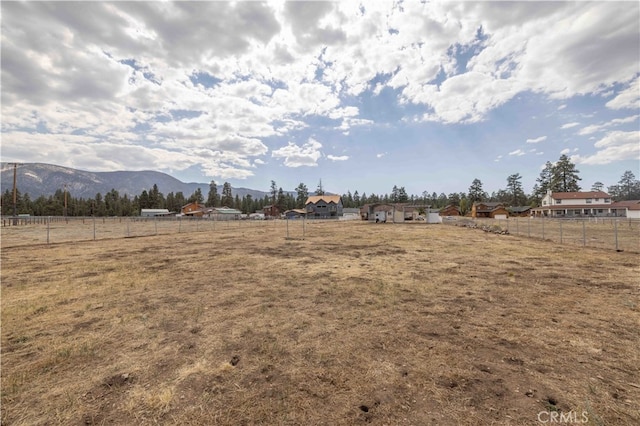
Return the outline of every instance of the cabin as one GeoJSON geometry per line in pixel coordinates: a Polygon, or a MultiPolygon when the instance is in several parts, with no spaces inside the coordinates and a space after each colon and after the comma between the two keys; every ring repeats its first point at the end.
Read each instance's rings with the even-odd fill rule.
{"type": "Polygon", "coordinates": [[[509,214],[508,210],[504,207],[503,203],[497,202],[475,202],[472,206],[471,216],[474,218],[485,218],[504,219],[508,218],[509,214]]]}
{"type": "Polygon", "coordinates": [[[456,216],[460,216],[460,211],[459,207],[452,204],[449,204],[443,208],[438,211],[439,215],[445,217],[456,216]]]}
{"type": "Polygon", "coordinates": [[[508,208],[509,214],[512,217],[529,217],[531,214],[531,210],[532,210],[531,206],[513,206],[508,208]]]}

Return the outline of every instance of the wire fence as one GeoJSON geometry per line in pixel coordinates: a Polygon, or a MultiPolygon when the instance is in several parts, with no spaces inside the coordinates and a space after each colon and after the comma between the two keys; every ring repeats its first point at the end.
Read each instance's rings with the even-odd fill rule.
{"type": "Polygon", "coordinates": [[[443,223],[451,225],[478,228],[488,232],[505,233],[532,238],[537,238],[563,244],[568,244],[577,246],[610,249],[622,251],[640,252],[640,220],[624,218],[601,217],[561,219],[513,217],[508,219],[460,218],[444,221],[443,223]]]}
{"type": "Polygon", "coordinates": [[[233,234],[249,232],[276,231],[288,239],[305,239],[311,226],[328,222],[345,224],[344,220],[328,219],[295,219],[253,220],[249,219],[239,220],[216,220],[209,218],[187,217],[60,217],[56,216],[42,217],[30,216],[28,217],[4,217],[0,219],[2,227],[1,242],[3,248],[44,244],[51,244],[110,239],[179,234],[198,232],[214,232],[218,234],[233,234]]]}

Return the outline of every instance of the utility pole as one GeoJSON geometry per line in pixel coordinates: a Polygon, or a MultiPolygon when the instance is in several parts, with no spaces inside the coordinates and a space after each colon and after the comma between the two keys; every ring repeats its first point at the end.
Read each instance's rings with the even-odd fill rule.
{"type": "Polygon", "coordinates": [[[64,208],[63,215],[66,219],[67,215],[67,183],[65,183],[64,186],[64,208]]]}
{"type": "Polygon", "coordinates": [[[22,164],[20,163],[9,163],[14,165],[13,184],[13,210],[14,226],[17,225],[17,165],[22,164]]]}

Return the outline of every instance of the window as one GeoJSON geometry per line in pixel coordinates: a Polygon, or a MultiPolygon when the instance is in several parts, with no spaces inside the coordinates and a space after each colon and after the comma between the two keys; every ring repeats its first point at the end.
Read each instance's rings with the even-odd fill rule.
{"type": "Polygon", "coordinates": [[[591,204],[592,203],[592,199],[588,198],[590,199],[586,199],[586,204],[591,204]]]}
{"type": "Polygon", "coordinates": [[[599,202],[599,198],[595,198],[594,200],[595,202],[599,202]]]}
{"type": "Polygon", "coordinates": [[[556,200],[556,204],[562,204],[562,200],[561,199],[557,199],[559,200],[556,200]]]}
{"type": "Polygon", "coordinates": [[[604,201],[604,203],[610,203],[610,199],[609,198],[605,198],[604,201]]]}

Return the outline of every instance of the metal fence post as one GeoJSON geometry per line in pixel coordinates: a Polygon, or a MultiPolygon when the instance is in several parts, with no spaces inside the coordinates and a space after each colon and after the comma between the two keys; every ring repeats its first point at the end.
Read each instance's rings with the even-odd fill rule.
{"type": "Polygon", "coordinates": [[[157,218],[158,217],[154,216],[154,223],[155,229],[155,233],[156,237],[158,235],[157,222],[157,218]]]}
{"type": "Polygon", "coordinates": [[[560,244],[564,243],[563,242],[562,224],[562,221],[559,222],[560,236],[560,244]]]}
{"type": "Polygon", "coordinates": [[[615,242],[615,248],[617,252],[619,250],[618,241],[618,224],[617,219],[615,222],[614,220],[614,224],[615,242]]]}
{"type": "Polygon", "coordinates": [[[544,240],[545,235],[544,230],[544,216],[542,219],[542,239],[544,240]]]}
{"type": "Polygon", "coordinates": [[[48,217],[47,224],[47,244],[51,243],[50,242],[50,225],[51,217],[48,217]]]}
{"type": "Polygon", "coordinates": [[[96,219],[94,215],[93,220],[93,239],[95,242],[96,238],[96,219]]]}
{"type": "Polygon", "coordinates": [[[530,239],[531,235],[530,230],[531,226],[530,228],[531,222],[531,217],[529,217],[528,222],[528,228],[527,233],[528,231],[528,236],[530,239]]]}
{"type": "Polygon", "coordinates": [[[583,218],[582,222],[582,226],[583,240],[583,247],[586,247],[586,231],[585,222],[583,218]]]}

